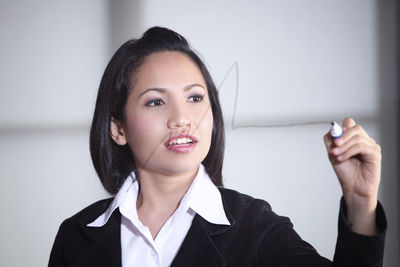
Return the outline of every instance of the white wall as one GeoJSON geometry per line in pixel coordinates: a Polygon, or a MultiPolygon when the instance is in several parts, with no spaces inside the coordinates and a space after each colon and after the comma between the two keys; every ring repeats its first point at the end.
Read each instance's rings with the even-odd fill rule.
{"type": "Polygon", "coordinates": [[[332,259],[334,250],[340,189],[326,156],[322,138],[330,125],[320,124],[310,126],[232,129],[231,122],[236,85],[240,88],[235,122],[240,125],[253,124],[266,125],[297,122],[341,120],[346,116],[354,116],[383,147],[384,171],[380,197],[386,209],[390,225],[387,239],[385,267],[399,265],[398,200],[396,133],[397,117],[395,19],[394,1],[313,1],[309,0],[295,1],[166,1],[42,1],[0,1],[1,56],[0,105],[0,184],[2,219],[0,223],[1,242],[0,257],[7,266],[42,266],[46,264],[58,226],[62,221],[93,201],[107,196],[96,177],[89,157],[88,134],[97,89],[101,75],[110,56],[126,39],[139,36],[149,26],[160,25],[174,29],[186,37],[204,58],[218,85],[234,62],[239,66],[239,84],[235,84],[237,72],[231,72],[220,90],[226,123],[227,144],[224,174],[226,186],[268,201],[277,212],[290,217],[300,235],[317,248],[322,255],[332,259]],[[18,257],[20,250],[26,257],[18,257]]]}
{"type": "Polygon", "coordinates": [[[1,216],[0,225],[0,266],[46,266],[57,229],[63,219],[72,215],[85,206],[106,195],[98,181],[90,160],[88,140],[89,123],[93,110],[98,83],[108,59],[108,7],[106,1],[51,1],[42,0],[38,1],[0,1],[0,30],[1,34],[0,65],[1,74],[0,85],[0,203],[1,216]]]}

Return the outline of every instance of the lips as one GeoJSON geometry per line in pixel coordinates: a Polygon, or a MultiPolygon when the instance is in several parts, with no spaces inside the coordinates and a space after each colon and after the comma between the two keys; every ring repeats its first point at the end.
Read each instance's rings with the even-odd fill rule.
{"type": "Polygon", "coordinates": [[[171,137],[165,144],[168,150],[175,152],[185,153],[190,152],[193,150],[196,145],[197,141],[197,139],[193,136],[189,134],[176,134],[171,137]]]}

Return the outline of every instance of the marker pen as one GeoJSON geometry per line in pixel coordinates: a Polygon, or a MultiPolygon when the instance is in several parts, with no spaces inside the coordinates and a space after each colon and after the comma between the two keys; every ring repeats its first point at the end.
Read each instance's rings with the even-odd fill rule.
{"type": "Polygon", "coordinates": [[[343,131],[340,125],[333,121],[332,123],[331,121],[331,126],[330,133],[332,137],[336,139],[336,138],[340,138],[343,134],[343,131]]]}

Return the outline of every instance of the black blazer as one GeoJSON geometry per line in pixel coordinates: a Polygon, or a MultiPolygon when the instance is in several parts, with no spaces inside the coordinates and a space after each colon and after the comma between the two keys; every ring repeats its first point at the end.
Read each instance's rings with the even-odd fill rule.
{"type": "MultiPolygon", "coordinates": [[[[301,239],[294,230],[289,219],[275,214],[268,203],[237,192],[232,190],[220,188],[221,194],[226,215],[231,224],[229,226],[211,224],[196,214],[188,233],[171,266],[265,266],[286,266],[290,267],[299,266],[364,266],[382,266],[385,234],[386,230],[386,219],[382,206],[378,203],[377,214],[377,236],[365,236],[352,232],[345,222],[345,207],[343,199],[341,202],[336,249],[333,263],[319,255],[311,245],[301,239]]],[[[55,240],[50,256],[49,267],[74,266],[96,267],[107,266],[121,266],[120,220],[122,216],[117,208],[104,227],[86,227],[107,209],[113,199],[106,199],[93,204],[62,223],[55,240]]]]}

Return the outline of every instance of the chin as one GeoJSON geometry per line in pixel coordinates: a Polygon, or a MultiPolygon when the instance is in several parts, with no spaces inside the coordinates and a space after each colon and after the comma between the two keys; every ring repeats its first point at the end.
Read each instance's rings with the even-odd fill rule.
{"type": "Polygon", "coordinates": [[[169,161],[166,165],[162,164],[164,165],[162,169],[163,169],[166,174],[178,175],[190,172],[197,171],[198,168],[201,162],[197,161],[183,160],[184,161],[173,162],[169,161]]]}
{"type": "Polygon", "coordinates": [[[143,169],[148,172],[153,173],[158,173],[166,175],[178,175],[190,172],[196,171],[203,160],[197,159],[193,159],[182,157],[168,157],[170,158],[159,160],[155,159],[148,161],[146,165],[140,164],[140,169],[143,169]]]}
{"type": "MultiPolygon", "coordinates": [[[[190,153],[178,153],[167,151],[163,151],[162,153],[158,153],[154,154],[152,158],[144,164],[140,164],[140,168],[148,172],[153,173],[158,173],[166,175],[178,175],[190,172],[196,171],[201,163],[207,155],[208,149],[200,149],[202,150],[193,151],[190,153]]],[[[143,163],[144,161],[140,161],[143,163]]]]}

